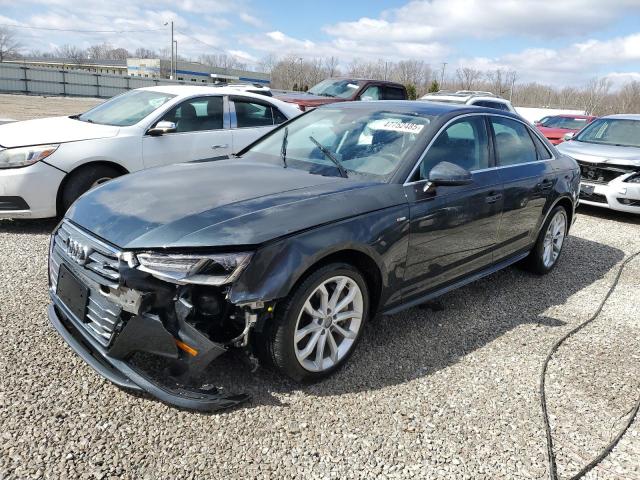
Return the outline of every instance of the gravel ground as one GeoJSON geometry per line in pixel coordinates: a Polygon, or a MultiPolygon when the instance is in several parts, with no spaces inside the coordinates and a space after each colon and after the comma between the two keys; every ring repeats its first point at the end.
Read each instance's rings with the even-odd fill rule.
{"type": "Polygon", "coordinates": [[[0,118],[7,118],[17,120],[24,120],[51,116],[76,114],[84,112],[104,100],[92,98],[56,97],[28,96],[22,95],[0,94],[0,118]]]}
{"type": "MultiPolygon", "coordinates": [[[[512,267],[443,297],[444,311],[416,308],[368,325],[361,344],[347,367],[320,384],[299,387],[263,369],[254,374],[237,358],[222,357],[217,363],[218,381],[230,390],[252,393],[251,404],[214,415],[177,410],[143,395],[133,395],[100,378],[68,348],[47,322],[47,241],[54,222],[0,221],[0,323],[3,333],[0,354],[0,478],[144,478],[407,478],[486,479],[543,478],[546,472],[545,442],[537,389],[541,364],[548,350],[558,337],[591,315],[609,287],[623,258],[640,248],[640,218],[583,207],[556,270],[542,279],[512,267]]],[[[601,449],[621,426],[640,391],[640,298],[640,261],[632,261],[600,319],[563,345],[548,369],[548,400],[561,478],[568,478],[601,449]]],[[[588,476],[592,479],[640,479],[640,421],[636,421],[610,456],[588,476]]],[[[26,98],[40,101],[43,112],[74,113],[76,100],[52,106],[51,99],[26,98]]],[[[4,99],[13,96],[0,96],[0,116],[11,116],[4,99]]]]}

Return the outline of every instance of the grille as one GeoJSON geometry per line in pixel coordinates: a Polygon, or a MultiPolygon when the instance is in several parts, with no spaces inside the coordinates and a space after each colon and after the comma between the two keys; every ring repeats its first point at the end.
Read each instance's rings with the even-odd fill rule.
{"type": "Polygon", "coordinates": [[[107,245],[65,221],[55,234],[52,240],[50,259],[50,280],[52,292],[56,293],[59,269],[63,263],[79,280],[89,288],[89,295],[85,318],[78,319],[87,332],[102,345],[106,347],[111,343],[115,332],[120,325],[122,308],[113,302],[103,293],[118,287],[119,279],[119,251],[107,245]],[[74,244],[87,247],[85,259],[69,246],[74,244]]]}
{"type": "Polygon", "coordinates": [[[591,183],[607,184],[619,176],[635,171],[638,167],[633,167],[614,165],[602,164],[594,163],[578,162],[580,167],[582,180],[591,183]]]}
{"type": "Polygon", "coordinates": [[[606,196],[599,194],[595,193],[589,194],[582,192],[580,194],[580,199],[584,199],[583,200],[597,203],[608,204],[608,202],[606,196]]]}

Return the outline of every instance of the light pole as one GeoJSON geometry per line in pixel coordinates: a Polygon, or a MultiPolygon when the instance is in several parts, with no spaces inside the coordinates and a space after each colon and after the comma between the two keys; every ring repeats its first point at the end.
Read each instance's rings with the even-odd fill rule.
{"type": "Polygon", "coordinates": [[[176,40],[174,40],[175,48],[175,56],[174,71],[174,75],[175,79],[177,79],[177,75],[178,57],[178,41],[176,40]]]}
{"type": "Polygon", "coordinates": [[[170,79],[173,79],[174,75],[174,52],[173,48],[174,44],[174,23],[175,22],[171,21],[171,42],[170,46],[171,54],[171,64],[170,75],[170,79]]]}

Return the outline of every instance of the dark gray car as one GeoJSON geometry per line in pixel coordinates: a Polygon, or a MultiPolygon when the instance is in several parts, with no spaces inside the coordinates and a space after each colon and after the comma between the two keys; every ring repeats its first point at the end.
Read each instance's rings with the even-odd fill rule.
{"type": "Polygon", "coordinates": [[[242,402],[246,396],[230,396],[200,387],[213,381],[201,375],[213,359],[236,347],[298,381],[321,379],[343,365],[353,352],[367,321],[376,314],[390,314],[414,306],[521,260],[533,271],[544,274],[555,267],[574,216],[579,186],[579,170],[575,161],[560,154],[519,116],[488,109],[416,102],[354,102],[321,107],[283,125],[229,161],[181,164],[131,175],[108,183],[84,195],[72,207],[52,236],[50,262],[51,321],[72,348],[100,373],[123,387],[146,391],[163,400],[182,407],[211,410],[242,402]],[[155,377],[135,360],[140,352],[161,358],[170,373],[155,377]]]}

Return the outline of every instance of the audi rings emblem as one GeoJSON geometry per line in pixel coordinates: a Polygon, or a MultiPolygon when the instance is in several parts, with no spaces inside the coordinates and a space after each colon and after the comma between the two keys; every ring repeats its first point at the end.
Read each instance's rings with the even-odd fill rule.
{"type": "Polygon", "coordinates": [[[66,246],[66,251],[67,255],[73,259],[77,264],[83,265],[87,262],[88,258],[91,253],[91,250],[88,246],[84,245],[77,241],[72,239],[69,239],[66,246]]]}

